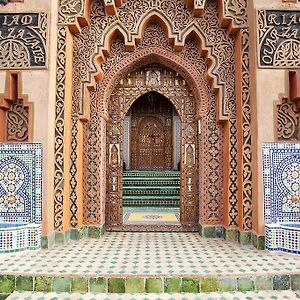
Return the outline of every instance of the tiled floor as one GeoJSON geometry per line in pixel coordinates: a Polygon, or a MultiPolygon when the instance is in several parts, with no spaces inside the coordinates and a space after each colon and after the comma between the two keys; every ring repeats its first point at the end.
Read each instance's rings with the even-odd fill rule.
{"type": "Polygon", "coordinates": [[[224,293],[190,294],[133,294],[97,294],[97,295],[89,293],[85,294],[81,294],[75,293],[71,294],[67,293],[46,293],[46,294],[35,292],[15,292],[6,299],[9,300],[52,300],[56,299],[67,300],[133,300],[216,300],[220,299],[225,300],[240,300],[245,299],[249,300],[266,299],[274,300],[295,299],[300,299],[295,292],[291,291],[263,291],[261,292],[245,292],[247,293],[238,292],[232,293],[228,292],[224,293]]]}
{"type": "Polygon", "coordinates": [[[56,276],[97,276],[108,277],[143,276],[147,277],[156,276],[200,276],[221,275],[227,276],[279,274],[300,274],[300,256],[262,251],[249,246],[242,246],[233,242],[228,242],[221,239],[203,239],[196,233],[124,233],[113,232],[105,234],[103,238],[98,240],[94,239],[83,240],[66,245],[61,245],[49,250],[42,250],[38,252],[30,252],[15,254],[0,254],[0,274],[10,274],[17,275],[24,274],[33,276],[37,275],[56,276]]]}

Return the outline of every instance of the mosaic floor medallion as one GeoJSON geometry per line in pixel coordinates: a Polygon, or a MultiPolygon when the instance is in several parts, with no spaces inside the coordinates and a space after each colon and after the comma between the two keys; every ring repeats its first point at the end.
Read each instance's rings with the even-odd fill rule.
{"type": "Polygon", "coordinates": [[[129,225],[141,224],[145,225],[149,224],[154,225],[180,225],[180,214],[178,208],[161,208],[145,207],[137,208],[134,207],[130,208],[124,208],[123,223],[129,225]]]}
{"type": "Polygon", "coordinates": [[[124,218],[124,224],[156,224],[171,225],[180,224],[179,219],[179,214],[173,213],[125,213],[124,218]]]}

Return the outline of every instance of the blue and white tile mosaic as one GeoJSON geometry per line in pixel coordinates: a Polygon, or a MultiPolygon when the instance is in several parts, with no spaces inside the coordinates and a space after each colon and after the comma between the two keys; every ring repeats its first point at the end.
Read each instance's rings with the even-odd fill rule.
{"type": "Polygon", "coordinates": [[[41,144],[29,144],[0,144],[0,223],[7,222],[36,223],[41,223],[42,193],[41,181],[42,179],[42,149],[41,144]]]}
{"type": "Polygon", "coordinates": [[[293,223],[282,224],[278,223],[276,224],[266,224],[266,249],[273,251],[282,251],[296,254],[300,254],[300,227],[295,227],[293,223]]]}
{"type": "Polygon", "coordinates": [[[25,250],[36,250],[41,248],[41,224],[35,224],[31,223],[27,224],[11,223],[0,224],[0,253],[4,253],[15,252],[25,250]],[[11,225],[8,228],[7,224],[11,225]]]}
{"type": "Polygon", "coordinates": [[[263,146],[263,168],[264,190],[264,216],[266,227],[266,248],[270,250],[287,252],[300,254],[300,143],[265,143],[263,146]]]}
{"type": "Polygon", "coordinates": [[[15,144],[0,144],[0,252],[11,252],[29,249],[39,249],[41,244],[42,199],[42,144],[32,143],[15,144]]]}
{"type": "Polygon", "coordinates": [[[265,143],[263,146],[263,167],[264,189],[265,213],[265,223],[288,222],[300,222],[300,143],[265,143]]]}

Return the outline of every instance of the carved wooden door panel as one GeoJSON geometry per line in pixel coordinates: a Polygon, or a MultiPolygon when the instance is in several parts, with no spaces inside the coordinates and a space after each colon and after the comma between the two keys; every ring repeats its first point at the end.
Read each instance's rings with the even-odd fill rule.
{"type": "Polygon", "coordinates": [[[131,169],[144,170],[168,170],[172,169],[172,107],[168,107],[169,102],[162,103],[161,105],[153,106],[149,108],[146,101],[133,108],[132,112],[131,131],[131,169]]]}
{"type": "Polygon", "coordinates": [[[165,168],[165,133],[162,125],[159,118],[151,117],[141,117],[139,121],[139,125],[136,131],[137,135],[133,135],[138,139],[137,146],[137,164],[136,168],[142,170],[159,170],[165,168]]]}

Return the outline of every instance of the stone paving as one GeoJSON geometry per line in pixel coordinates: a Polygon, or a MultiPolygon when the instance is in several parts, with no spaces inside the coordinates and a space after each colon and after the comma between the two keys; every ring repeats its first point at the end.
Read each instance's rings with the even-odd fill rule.
{"type": "Polygon", "coordinates": [[[221,239],[206,239],[201,237],[196,233],[134,233],[113,232],[107,233],[100,239],[87,239],[78,241],[37,252],[27,252],[15,254],[1,254],[0,259],[0,293],[8,294],[14,291],[57,292],[126,293],[185,293],[276,290],[300,290],[300,256],[256,250],[253,246],[242,246],[238,243],[225,241],[221,239]]]}
{"type": "Polygon", "coordinates": [[[255,274],[300,274],[300,256],[278,253],[272,253],[262,250],[257,250],[251,246],[242,246],[238,243],[225,241],[221,239],[206,239],[201,237],[196,233],[144,233],[113,232],[107,233],[100,239],[87,239],[78,241],[37,252],[30,252],[14,254],[1,254],[0,274],[11,274],[42,275],[55,276],[59,275],[111,277],[116,276],[181,276],[214,276],[229,275],[242,276],[255,274]]]}

